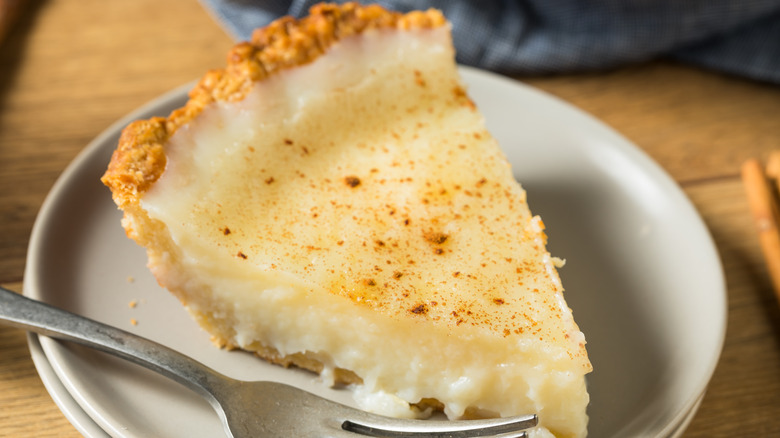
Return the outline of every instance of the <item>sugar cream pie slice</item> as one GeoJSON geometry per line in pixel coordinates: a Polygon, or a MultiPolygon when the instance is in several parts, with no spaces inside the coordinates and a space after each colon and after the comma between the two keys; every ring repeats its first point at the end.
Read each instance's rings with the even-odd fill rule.
{"type": "Polygon", "coordinates": [[[540,425],[533,437],[583,437],[586,432],[588,396],[584,376],[591,371],[584,340],[563,297],[555,259],[546,251],[542,220],[530,213],[524,193],[459,77],[447,22],[437,10],[400,15],[375,6],[317,5],[304,20],[280,19],[231,50],[226,68],[208,73],[191,92],[187,104],[167,117],[134,122],[125,129],[103,180],[124,213],[123,225],[129,236],[147,249],[150,268],[162,286],[170,290],[219,345],[251,351],[272,362],[312,369],[328,381],[353,383],[356,400],[363,408],[394,416],[424,415],[433,406],[452,418],[539,413],[540,425]]]}

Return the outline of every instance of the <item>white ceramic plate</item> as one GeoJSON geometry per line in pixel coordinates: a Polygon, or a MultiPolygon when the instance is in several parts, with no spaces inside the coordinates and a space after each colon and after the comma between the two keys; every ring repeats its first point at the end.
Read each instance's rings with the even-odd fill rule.
{"type": "MultiPolygon", "coordinates": [[[[644,436],[661,438],[680,435],[697,408],[718,359],[725,331],[725,287],[720,261],[705,225],[677,185],[636,147],[604,125],[566,103],[517,82],[465,67],[462,71],[472,95],[513,166],[516,176],[526,189],[532,210],[545,219],[551,253],[568,260],[561,272],[570,306],[587,338],[589,352],[595,371],[587,378],[591,393],[589,436],[602,437],[644,436]]],[[[350,404],[349,393],[325,388],[309,373],[271,366],[243,353],[217,350],[171,295],[159,287],[146,269],[144,251],[126,238],[119,222],[121,217],[100,179],[123,126],[133,119],[167,114],[187,99],[184,87],[158,99],[110,128],[85,149],[58,181],[41,210],[31,238],[25,282],[25,294],[97,320],[123,328],[172,347],[236,378],[280,380],[350,404]]],[[[119,359],[81,347],[41,337],[40,348],[31,348],[38,368],[55,400],[82,433],[91,437],[94,426],[113,437],[220,437],[220,423],[205,401],[177,384],[119,359]]]]}
{"type": "Polygon", "coordinates": [[[80,407],[68,392],[54,371],[51,364],[42,349],[39,338],[36,334],[28,333],[28,344],[34,364],[45,386],[55,402],[63,412],[66,417],[83,436],[91,438],[107,438],[109,437],[80,407]]]}

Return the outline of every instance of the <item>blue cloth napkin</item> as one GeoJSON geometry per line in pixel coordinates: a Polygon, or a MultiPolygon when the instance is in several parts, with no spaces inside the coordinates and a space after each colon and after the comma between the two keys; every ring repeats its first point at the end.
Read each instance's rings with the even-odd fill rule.
{"type": "MultiPolygon", "coordinates": [[[[780,0],[430,0],[378,0],[372,2],[397,11],[433,8],[440,9],[453,24],[453,39],[457,50],[458,62],[511,75],[532,75],[603,70],[657,58],[672,58],[707,68],[752,79],[780,84],[780,0]]],[[[236,40],[247,40],[254,28],[262,26],[283,15],[303,17],[316,0],[201,0],[236,40]]]]}

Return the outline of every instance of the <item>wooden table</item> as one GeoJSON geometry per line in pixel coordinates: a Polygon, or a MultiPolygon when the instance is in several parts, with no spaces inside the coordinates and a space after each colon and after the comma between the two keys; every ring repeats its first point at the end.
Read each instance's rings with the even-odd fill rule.
{"type": "MultiPolygon", "coordinates": [[[[659,61],[604,73],[524,78],[526,82],[563,98],[608,123],[646,151],[672,175],[695,204],[712,232],[724,264],[728,285],[729,326],[724,351],[706,398],[684,437],[753,436],[780,436],[780,309],[773,295],[739,176],[739,163],[750,157],[764,158],[774,148],[780,148],[780,86],[757,83],[699,70],[669,62],[659,61]]],[[[195,0],[158,1],[152,0],[52,0],[31,2],[0,46],[0,284],[21,291],[27,244],[35,217],[47,192],[63,169],[90,140],[117,119],[156,96],[197,77],[207,69],[221,66],[231,40],[195,0]]],[[[0,436],[74,437],[79,435],[51,400],[34,369],[22,331],[0,326],[0,436]]]]}

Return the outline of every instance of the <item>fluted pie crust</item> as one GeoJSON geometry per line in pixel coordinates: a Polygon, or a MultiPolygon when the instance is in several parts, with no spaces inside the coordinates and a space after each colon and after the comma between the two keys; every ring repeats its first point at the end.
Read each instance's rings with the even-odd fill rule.
{"type": "Polygon", "coordinates": [[[342,5],[320,4],[313,7],[309,16],[297,20],[291,17],[283,17],[254,32],[250,41],[237,44],[228,54],[226,68],[209,71],[189,93],[189,99],[184,107],[174,111],[167,118],[159,117],[134,122],[125,128],[102,181],[112,190],[114,201],[122,208],[137,204],[141,196],[159,177],[165,169],[166,159],[163,145],[180,127],[195,118],[206,106],[216,101],[232,102],[243,99],[254,83],[284,70],[310,63],[326,52],[332,45],[345,38],[375,29],[423,29],[443,26],[446,22],[441,13],[433,9],[402,14],[386,10],[377,5],[361,6],[355,2],[342,5]]]}

